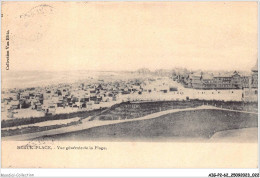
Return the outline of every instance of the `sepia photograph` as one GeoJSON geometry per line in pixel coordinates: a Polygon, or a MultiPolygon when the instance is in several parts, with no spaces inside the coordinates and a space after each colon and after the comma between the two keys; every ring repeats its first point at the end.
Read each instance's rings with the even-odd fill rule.
{"type": "Polygon", "coordinates": [[[241,2],[91,2],[40,2],[2,2],[1,23],[1,56],[2,60],[1,75],[1,122],[2,166],[18,168],[22,167],[79,168],[99,167],[110,168],[128,167],[133,168],[151,168],[155,167],[168,168],[210,168],[215,167],[234,168],[258,168],[258,11],[257,1],[241,2]],[[80,156],[93,154],[92,163],[82,164],[80,156]],[[30,152],[42,158],[41,161],[28,161],[30,152]],[[205,159],[205,155],[213,155],[215,159],[205,159]],[[123,159],[130,159],[130,163],[122,163],[123,159]],[[95,161],[94,154],[99,154],[100,158],[95,161]],[[111,161],[118,160],[114,163],[108,163],[107,156],[111,161]],[[65,164],[60,162],[74,160],[65,164]],[[56,161],[50,161],[52,155],[56,161]],[[163,163],[169,159],[169,164],[163,163]],[[67,153],[68,159],[63,158],[67,153]],[[78,162],[73,159],[79,158],[78,162]]]}

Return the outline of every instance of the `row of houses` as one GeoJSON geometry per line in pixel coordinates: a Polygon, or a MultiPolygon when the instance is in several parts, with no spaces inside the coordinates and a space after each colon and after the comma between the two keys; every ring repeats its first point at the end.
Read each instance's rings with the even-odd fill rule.
{"type": "Polygon", "coordinates": [[[168,82],[171,81],[168,77],[166,81],[164,78],[149,78],[147,79],[134,79],[125,81],[121,80],[118,80],[111,82],[98,81],[97,83],[91,83],[93,84],[85,83],[61,84],[51,86],[23,89],[15,90],[11,90],[2,93],[2,111],[14,112],[14,110],[25,109],[30,109],[43,112],[47,114],[55,114],[57,110],[61,110],[64,109],[64,111],[68,108],[92,109],[94,105],[96,105],[104,103],[124,100],[125,102],[131,94],[137,95],[148,94],[152,92],[156,92],[165,93],[177,91],[177,87],[170,86],[168,82]]]}
{"type": "Polygon", "coordinates": [[[251,75],[246,76],[240,75],[236,70],[232,73],[224,73],[220,74],[220,73],[216,74],[210,73],[205,73],[201,72],[191,73],[179,75],[174,76],[173,79],[183,84],[185,86],[183,87],[198,89],[233,89],[254,88],[258,88],[258,67],[257,65],[252,68],[251,75]]]}
{"type": "MultiPolygon", "coordinates": [[[[170,83],[173,82],[169,77],[153,77],[144,79],[120,80],[105,82],[101,80],[91,83],[77,82],[70,84],[60,84],[43,87],[39,87],[23,89],[11,89],[7,91],[2,91],[2,111],[7,111],[11,114],[14,110],[25,109],[30,109],[43,112],[47,114],[54,114],[59,108],[63,109],[70,108],[81,108],[92,109],[94,105],[102,103],[117,101],[121,99],[127,99],[129,95],[134,94],[133,96],[145,94],[146,95],[152,93],[151,96],[156,96],[156,92],[178,94],[178,88],[170,83]]],[[[243,97],[245,101],[257,101],[258,87],[258,68],[257,64],[252,70],[250,75],[245,76],[236,71],[229,73],[215,74],[199,72],[195,73],[188,72],[181,74],[177,74],[172,78],[183,85],[188,88],[203,89],[218,89],[244,89],[243,97]]]]}
{"type": "Polygon", "coordinates": [[[31,109],[39,111],[43,111],[47,114],[55,114],[56,108],[81,108],[92,109],[93,105],[102,103],[103,102],[107,102],[116,101],[119,95],[124,95],[137,92],[138,93],[142,92],[141,84],[142,82],[137,79],[136,80],[122,81],[108,82],[100,81],[96,83],[84,83],[64,84],[60,84],[46,87],[42,87],[22,89],[13,89],[6,92],[2,92],[2,111],[14,112],[14,110],[25,109],[31,109]]]}

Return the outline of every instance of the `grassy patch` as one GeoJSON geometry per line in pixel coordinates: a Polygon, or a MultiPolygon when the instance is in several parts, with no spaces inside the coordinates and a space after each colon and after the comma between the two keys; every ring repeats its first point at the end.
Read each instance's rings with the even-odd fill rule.
{"type": "Polygon", "coordinates": [[[195,138],[208,139],[217,132],[226,130],[235,129],[258,127],[257,116],[256,114],[241,113],[237,112],[216,110],[198,110],[196,111],[184,111],[161,116],[157,118],[152,119],[129,122],[122,123],[96,127],[85,130],[57,135],[46,137],[46,139],[50,138],[60,140],[90,140],[121,141],[135,141],[139,140],[143,141],[148,140],[152,140],[177,139],[188,138],[192,139],[195,138]]]}

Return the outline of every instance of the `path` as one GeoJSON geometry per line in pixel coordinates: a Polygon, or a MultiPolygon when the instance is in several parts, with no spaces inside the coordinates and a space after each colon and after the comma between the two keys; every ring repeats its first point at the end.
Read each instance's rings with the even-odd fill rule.
{"type": "Polygon", "coordinates": [[[55,129],[39,132],[30,133],[26,134],[11,136],[6,137],[2,137],[2,141],[9,140],[15,140],[19,141],[24,140],[28,140],[39,137],[46,136],[54,135],[72,132],[83,130],[95,127],[107,125],[115,124],[134,121],[151,119],[159,117],[163,115],[184,111],[190,111],[199,110],[212,109],[229,111],[238,112],[248,113],[255,114],[259,114],[257,113],[244,111],[240,111],[222,108],[220,108],[213,106],[207,105],[203,105],[195,108],[175,109],[174,109],[158,112],[144,116],[143,117],[126,120],[116,120],[102,121],[98,120],[88,121],[90,120],[92,116],[90,116],[87,118],[82,120],[82,124],[79,125],[66,127],[55,129]]]}

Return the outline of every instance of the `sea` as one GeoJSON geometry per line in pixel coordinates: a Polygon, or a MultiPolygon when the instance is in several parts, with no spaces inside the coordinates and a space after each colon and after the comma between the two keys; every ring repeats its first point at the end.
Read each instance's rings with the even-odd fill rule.
{"type": "Polygon", "coordinates": [[[119,76],[125,76],[122,72],[102,71],[6,71],[2,72],[2,81],[1,86],[2,90],[6,89],[19,88],[40,87],[62,83],[72,83],[82,81],[97,81],[103,79],[117,79],[122,78],[119,76]]]}

